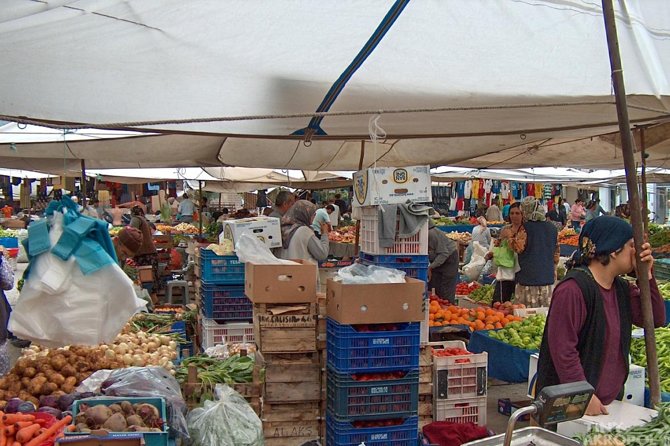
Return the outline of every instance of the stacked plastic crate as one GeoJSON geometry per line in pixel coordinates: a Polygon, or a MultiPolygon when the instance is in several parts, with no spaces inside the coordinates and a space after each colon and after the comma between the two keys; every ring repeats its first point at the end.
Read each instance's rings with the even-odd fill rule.
{"type": "Polygon", "coordinates": [[[253,330],[253,304],[245,294],[245,265],[239,261],[236,255],[217,256],[213,251],[201,248],[196,256],[196,276],[198,277],[196,298],[201,314],[201,345],[203,350],[218,344],[227,342],[246,343],[254,341],[253,330]]]}
{"type": "Polygon", "coordinates": [[[330,446],[384,445],[401,446],[416,444],[418,433],[418,411],[420,328],[423,284],[417,281],[400,284],[344,285],[329,281],[327,310],[327,385],[326,444],[330,446]],[[410,311],[404,313],[402,307],[410,307],[410,311]]]}
{"type": "Polygon", "coordinates": [[[447,421],[457,423],[466,423],[471,422],[482,426],[486,426],[487,404],[487,366],[488,358],[486,352],[475,354],[457,354],[466,350],[465,342],[460,341],[448,341],[439,343],[430,343],[433,354],[433,416],[435,421],[447,421]],[[440,350],[449,354],[440,354],[440,350]],[[453,349],[450,353],[447,349],[453,349]]]}
{"type": "MultiPolygon", "coordinates": [[[[360,231],[359,235],[360,245],[360,261],[365,265],[373,265],[397,269],[405,272],[407,276],[427,282],[429,265],[428,250],[428,220],[423,223],[414,236],[402,238],[398,234],[400,223],[400,219],[396,215],[396,233],[393,245],[389,247],[382,247],[380,243],[379,230],[379,223],[381,210],[380,206],[367,206],[360,209],[360,231]]],[[[425,318],[421,329],[422,343],[428,343],[428,312],[426,311],[425,318]]],[[[428,299],[427,287],[424,299],[428,299]]]]}

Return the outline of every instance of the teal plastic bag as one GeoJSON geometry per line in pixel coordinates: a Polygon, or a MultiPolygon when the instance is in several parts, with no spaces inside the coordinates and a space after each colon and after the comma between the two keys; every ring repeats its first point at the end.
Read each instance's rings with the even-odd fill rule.
{"type": "Polygon", "coordinates": [[[515,259],[514,252],[509,246],[507,240],[504,240],[500,246],[492,248],[493,258],[496,265],[502,267],[510,268],[514,267],[515,263],[515,259]]]}

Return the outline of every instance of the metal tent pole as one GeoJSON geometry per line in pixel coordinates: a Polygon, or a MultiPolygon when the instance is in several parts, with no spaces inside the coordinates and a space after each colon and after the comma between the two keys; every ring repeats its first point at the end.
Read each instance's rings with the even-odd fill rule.
{"type": "MultiPolygon", "coordinates": [[[[622,66],[617,33],[614,9],[612,0],[602,0],[603,11],[611,69],[613,88],[615,95],[619,127],[622,143],[622,150],[629,196],[630,211],[636,252],[641,252],[641,247],[644,241],[641,207],[634,156],[633,142],[628,113],[622,66]]],[[[637,275],[641,296],[641,303],[644,322],[643,327],[645,331],[645,342],[647,354],[647,366],[652,406],[660,404],[660,385],[652,308],[650,296],[649,271],[636,255],[637,275]]]]}
{"type": "Polygon", "coordinates": [[[81,159],[81,179],[82,205],[84,209],[86,209],[87,203],[86,177],[86,171],[85,160],[81,159]]]}
{"type": "MultiPolygon", "coordinates": [[[[359,253],[360,231],[360,220],[357,219],[355,229],[355,255],[357,256],[359,253]]],[[[365,152],[365,140],[361,140],[361,146],[358,170],[362,170],[364,160],[365,152]]],[[[350,200],[351,202],[352,213],[353,211],[353,201],[355,198],[355,191],[350,200]]]]}

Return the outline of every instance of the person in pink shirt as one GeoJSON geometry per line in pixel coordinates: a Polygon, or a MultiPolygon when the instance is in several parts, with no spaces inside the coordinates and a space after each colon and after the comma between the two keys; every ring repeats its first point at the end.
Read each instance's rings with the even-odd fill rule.
{"type": "MultiPolygon", "coordinates": [[[[586,411],[587,415],[608,414],[607,405],[621,396],[629,371],[629,359],[632,325],[643,326],[639,287],[620,276],[632,273],[636,267],[636,252],[633,240],[633,231],[629,223],[617,217],[603,216],[589,221],[584,227],[579,238],[579,249],[573,258],[574,264],[554,291],[545,327],[539,356],[536,395],[545,386],[582,381],[587,381],[596,389],[586,411]]],[[[639,257],[648,271],[654,322],[655,328],[665,325],[665,306],[652,273],[653,259],[649,243],[644,243],[639,257]]]]}
{"type": "Polygon", "coordinates": [[[577,232],[580,232],[581,222],[585,219],[586,213],[583,200],[579,197],[575,202],[571,208],[570,217],[572,224],[573,229],[577,232]]]}

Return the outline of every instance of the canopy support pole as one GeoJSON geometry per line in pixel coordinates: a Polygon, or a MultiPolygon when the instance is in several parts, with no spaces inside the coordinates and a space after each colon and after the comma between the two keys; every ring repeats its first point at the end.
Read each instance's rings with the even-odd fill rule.
{"type": "Polygon", "coordinates": [[[198,180],[199,188],[199,210],[198,214],[199,220],[199,237],[202,237],[203,219],[203,205],[202,184],[202,180],[198,180]]]}
{"type": "MultiPolygon", "coordinates": [[[[359,254],[360,230],[360,220],[357,219],[355,229],[355,255],[359,254]]],[[[364,160],[365,152],[365,140],[361,140],[361,146],[358,170],[362,170],[364,160]]],[[[353,201],[355,198],[355,194],[350,198],[352,210],[353,213],[353,205],[354,205],[353,201]]]]}
{"type": "Polygon", "coordinates": [[[87,205],[86,174],[86,170],[85,161],[83,158],[81,161],[81,179],[82,205],[85,210],[87,205]]]}
{"type": "MultiPolygon", "coordinates": [[[[622,144],[622,150],[629,196],[630,211],[636,252],[640,254],[644,238],[640,199],[637,178],[632,135],[628,113],[621,59],[617,34],[614,9],[612,0],[602,0],[603,11],[611,69],[612,80],[622,144]]],[[[649,381],[652,406],[657,406],[660,402],[660,385],[652,308],[650,299],[649,270],[636,255],[637,278],[641,294],[641,303],[645,334],[645,343],[647,355],[647,374],[649,381]]]]}

